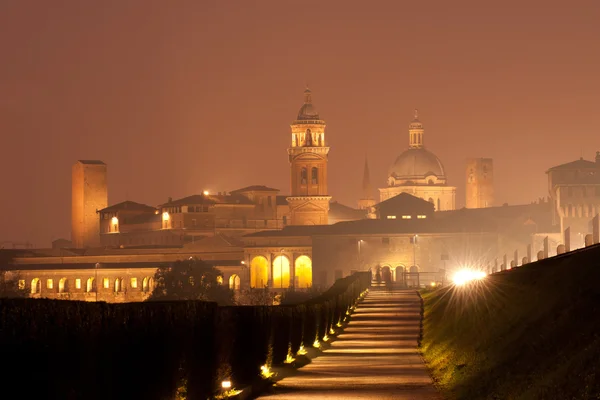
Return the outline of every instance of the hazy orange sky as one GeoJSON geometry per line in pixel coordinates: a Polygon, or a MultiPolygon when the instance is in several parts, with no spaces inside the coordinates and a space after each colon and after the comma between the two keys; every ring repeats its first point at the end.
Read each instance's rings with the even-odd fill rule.
{"type": "Polygon", "coordinates": [[[408,144],[407,128],[416,107],[425,127],[425,145],[443,160],[450,184],[457,186],[457,205],[463,206],[466,157],[492,157],[495,162],[497,204],[529,202],[547,194],[545,169],[581,157],[593,159],[600,143],[600,1],[416,1],[162,1],[141,0],[69,1],[0,1],[0,132],[2,136],[0,241],[30,241],[41,247],[60,237],[70,238],[70,167],[76,159],[101,159],[109,165],[109,203],[131,200],[153,205],[204,190],[227,191],[251,184],[265,184],[289,193],[289,169],[286,149],[290,141],[290,125],[302,103],[305,83],[313,89],[313,100],[327,124],[326,134],[330,147],[329,194],[353,207],[360,195],[364,157],[367,152],[374,187],[385,186],[388,168],[408,144]]]}

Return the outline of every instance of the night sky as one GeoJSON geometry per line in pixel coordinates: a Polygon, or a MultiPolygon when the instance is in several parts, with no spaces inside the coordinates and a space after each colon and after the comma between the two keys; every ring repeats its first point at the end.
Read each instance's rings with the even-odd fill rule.
{"type": "Polygon", "coordinates": [[[506,1],[502,2],[462,1],[172,1],[41,1],[0,1],[0,132],[2,139],[2,175],[0,241],[29,241],[40,247],[59,237],[70,238],[71,166],[76,159],[100,159],[108,164],[110,205],[127,199],[152,205],[203,191],[227,191],[253,184],[265,184],[289,193],[289,167],[286,149],[290,142],[290,123],[296,118],[307,82],[313,92],[313,101],[327,124],[326,135],[330,147],[329,193],[339,201],[355,207],[360,194],[364,157],[368,153],[373,187],[385,186],[389,166],[408,145],[408,125],[417,107],[425,129],[425,145],[443,161],[451,185],[457,186],[457,206],[463,206],[466,157],[493,157],[495,165],[497,203],[524,204],[547,194],[547,168],[582,157],[593,159],[600,145],[600,1],[506,1]]]}

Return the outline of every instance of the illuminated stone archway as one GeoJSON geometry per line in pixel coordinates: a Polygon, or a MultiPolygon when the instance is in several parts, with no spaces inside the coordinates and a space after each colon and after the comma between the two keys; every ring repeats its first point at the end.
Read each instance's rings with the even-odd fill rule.
{"type": "Polygon", "coordinates": [[[251,288],[264,288],[268,283],[268,270],[269,266],[266,258],[262,256],[257,256],[252,259],[250,264],[251,280],[251,288]]]}
{"type": "Polygon", "coordinates": [[[40,293],[41,286],[40,279],[38,278],[33,278],[31,282],[31,293],[34,294],[40,293]]]}
{"type": "Polygon", "coordinates": [[[308,288],[312,287],[312,260],[308,256],[302,255],[295,260],[295,287],[301,289],[308,288]]]}
{"type": "Polygon", "coordinates": [[[229,281],[229,287],[230,289],[235,291],[240,290],[240,278],[238,275],[234,274],[230,276],[229,281]]]}
{"type": "Polygon", "coordinates": [[[288,288],[290,285],[290,262],[288,258],[283,255],[279,255],[274,259],[272,268],[272,288],[288,288]]]}
{"type": "Polygon", "coordinates": [[[372,267],[369,269],[371,273],[371,277],[372,281],[381,281],[381,268],[378,264],[377,266],[372,267]]]}
{"type": "Polygon", "coordinates": [[[405,267],[401,265],[400,265],[395,268],[395,281],[398,282],[403,282],[405,278],[405,274],[404,276],[405,271],[405,267]]]}
{"type": "Polygon", "coordinates": [[[65,293],[68,291],[67,284],[67,278],[61,278],[59,281],[58,293],[65,293]]]}
{"type": "Polygon", "coordinates": [[[386,283],[391,283],[392,281],[392,275],[390,266],[383,266],[381,269],[381,280],[386,283]]]}
{"type": "Polygon", "coordinates": [[[90,293],[91,292],[95,292],[96,290],[96,283],[94,278],[93,277],[89,277],[86,283],[86,292],[90,293]]]}

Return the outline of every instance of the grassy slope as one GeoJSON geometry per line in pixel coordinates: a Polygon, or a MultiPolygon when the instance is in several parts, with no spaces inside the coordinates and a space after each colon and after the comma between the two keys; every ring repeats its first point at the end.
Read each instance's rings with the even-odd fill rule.
{"type": "Polygon", "coordinates": [[[600,247],[593,247],[584,251],[546,260],[491,276],[484,281],[469,287],[451,287],[424,294],[425,304],[424,335],[422,345],[425,357],[439,386],[447,397],[453,399],[600,399],[600,247]]]}

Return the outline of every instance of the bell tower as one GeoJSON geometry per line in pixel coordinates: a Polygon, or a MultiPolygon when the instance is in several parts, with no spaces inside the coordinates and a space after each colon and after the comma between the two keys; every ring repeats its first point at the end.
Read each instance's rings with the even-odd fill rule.
{"type": "Polygon", "coordinates": [[[291,165],[291,196],[287,198],[290,209],[291,225],[323,225],[328,224],[329,203],[331,198],[328,194],[327,183],[327,165],[329,149],[325,142],[325,122],[321,120],[316,109],[312,104],[311,91],[307,88],[304,93],[304,102],[295,121],[291,125],[291,145],[288,149],[289,160],[291,165]]]}

